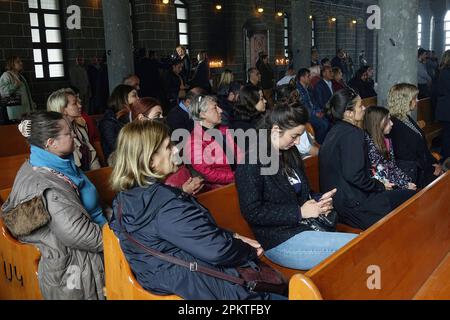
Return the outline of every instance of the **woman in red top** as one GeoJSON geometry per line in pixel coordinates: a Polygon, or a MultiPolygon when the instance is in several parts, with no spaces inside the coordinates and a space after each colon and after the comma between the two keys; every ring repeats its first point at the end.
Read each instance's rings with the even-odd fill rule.
{"type": "Polygon", "coordinates": [[[220,187],[225,186],[234,182],[234,167],[241,158],[242,153],[235,143],[232,135],[228,127],[221,125],[221,115],[222,111],[217,104],[217,100],[212,96],[205,96],[201,95],[196,97],[191,110],[191,115],[195,122],[194,130],[191,133],[184,148],[184,152],[185,162],[189,161],[193,169],[202,175],[205,180],[205,185],[210,189],[214,189],[220,187]],[[227,159],[227,148],[229,156],[227,159]]]}

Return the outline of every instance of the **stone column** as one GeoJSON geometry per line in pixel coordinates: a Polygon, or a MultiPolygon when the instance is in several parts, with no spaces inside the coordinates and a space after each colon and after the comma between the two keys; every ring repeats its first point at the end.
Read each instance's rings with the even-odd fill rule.
{"type": "Polygon", "coordinates": [[[434,18],[433,34],[433,38],[432,42],[433,44],[432,51],[433,49],[440,58],[445,49],[445,37],[444,24],[444,20],[447,10],[447,4],[445,0],[435,0],[430,3],[432,13],[434,18]]]}
{"type": "Polygon", "coordinates": [[[103,9],[103,15],[105,35],[105,47],[107,54],[109,84],[110,92],[118,85],[121,83],[123,78],[128,75],[134,73],[133,48],[132,33],[132,29],[130,17],[130,9],[128,1],[120,0],[109,0],[107,1],[102,1],[103,9]]]}
{"type": "Polygon", "coordinates": [[[403,82],[417,84],[418,61],[417,58],[417,34],[418,0],[404,0],[400,1],[384,0],[380,0],[379,4],[381,11],[381,30],[379,30],[378,45],[379,50],[378,63],[378,105],[386,105],[388,92],[393,85],[403,82]]]}
{"type": "Polygon", "coordinates": [[[311,22],[310,17],[311,13],[310,0],[292,0],[291,27],[292,25],[292,47],[294,63],[294,67],[297,72],[300,68],[309,67],[311,63],[311,22]]]}

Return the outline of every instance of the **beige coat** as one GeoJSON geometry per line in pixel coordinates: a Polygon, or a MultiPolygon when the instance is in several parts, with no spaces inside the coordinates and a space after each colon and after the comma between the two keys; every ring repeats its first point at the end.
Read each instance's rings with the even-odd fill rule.
{"type": "MultiPolygon", "coordinates": [[[[22,242],[35,245],[41,253],[38,270],[38,276],[41,293],[45,299],[54,300],[91,300],[104,299],[103,291],[104,283],[103,249],[102,234],[100,227],[91,221],[76,192],[66,181],[43,169],[33,169],[27,161],[18,172],[11,194],[2,209],[6,214],[15,208],[20,207],[30,200],[41,197],[50,217],[50,221],[45,225],[18,239],[22,242]]],[[[9,222],[23,225],[15,226],[25,230],[31,230],[35,229],[28,220],[18,220],[9,222]]]]}

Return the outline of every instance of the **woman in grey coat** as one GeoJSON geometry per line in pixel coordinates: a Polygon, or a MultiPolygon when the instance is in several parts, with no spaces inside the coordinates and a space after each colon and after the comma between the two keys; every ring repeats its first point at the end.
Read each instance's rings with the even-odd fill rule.
{"type": "Polygon", "coordinates": [[[41,256],[38,268],[38,277],[40,289],[44,299],[55,300],[90,300],[103,299],[104,271],[102,254],[103,250],[102,235],[99,221],[103,213],[98,203],[98,195],[94,186],[76,166],[73,160],[74,135],[67,122],[60,113],[50,112],[39,112],[30,115],[19,125],[19,129],[31,145],[30,159],[25,162],[17,174],[10,196],[3,206],[1,216],[12,235],[22,242],[34,245],[40,250],[41,256]]]}

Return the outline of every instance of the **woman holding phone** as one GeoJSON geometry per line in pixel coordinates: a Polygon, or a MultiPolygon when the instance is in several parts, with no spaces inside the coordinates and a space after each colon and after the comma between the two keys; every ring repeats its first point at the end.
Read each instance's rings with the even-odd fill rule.
{"type": "Polygon", "coordinates": [[[258,159],[258,164],[243,164],[238,166],[235,176],[241,211],[254,233],[258,241],[264,249],[267,257],[274,262],[285,267],[302,270],[311,269],[353,239],[357,235],[332,232],[314,231],[309,222],[322,216],[326,217],[333,212],[333,197],[336,193],[336,188],[322,195],[312,195],[306,175],[301,156],[296,146],[305,130],[305,126],[308,121],[308,111],[299,103],[292,105],[282,104],[278,105],[265,116],[264,123],[260,130],[266,130],[268,141],[259,141],[259,149],[265,144],[274,152],[278,153],[280,161],[276,172],[271,175],[262,175],[262,169],[270,165],[262,165],[262,159],[258,159]]]}

